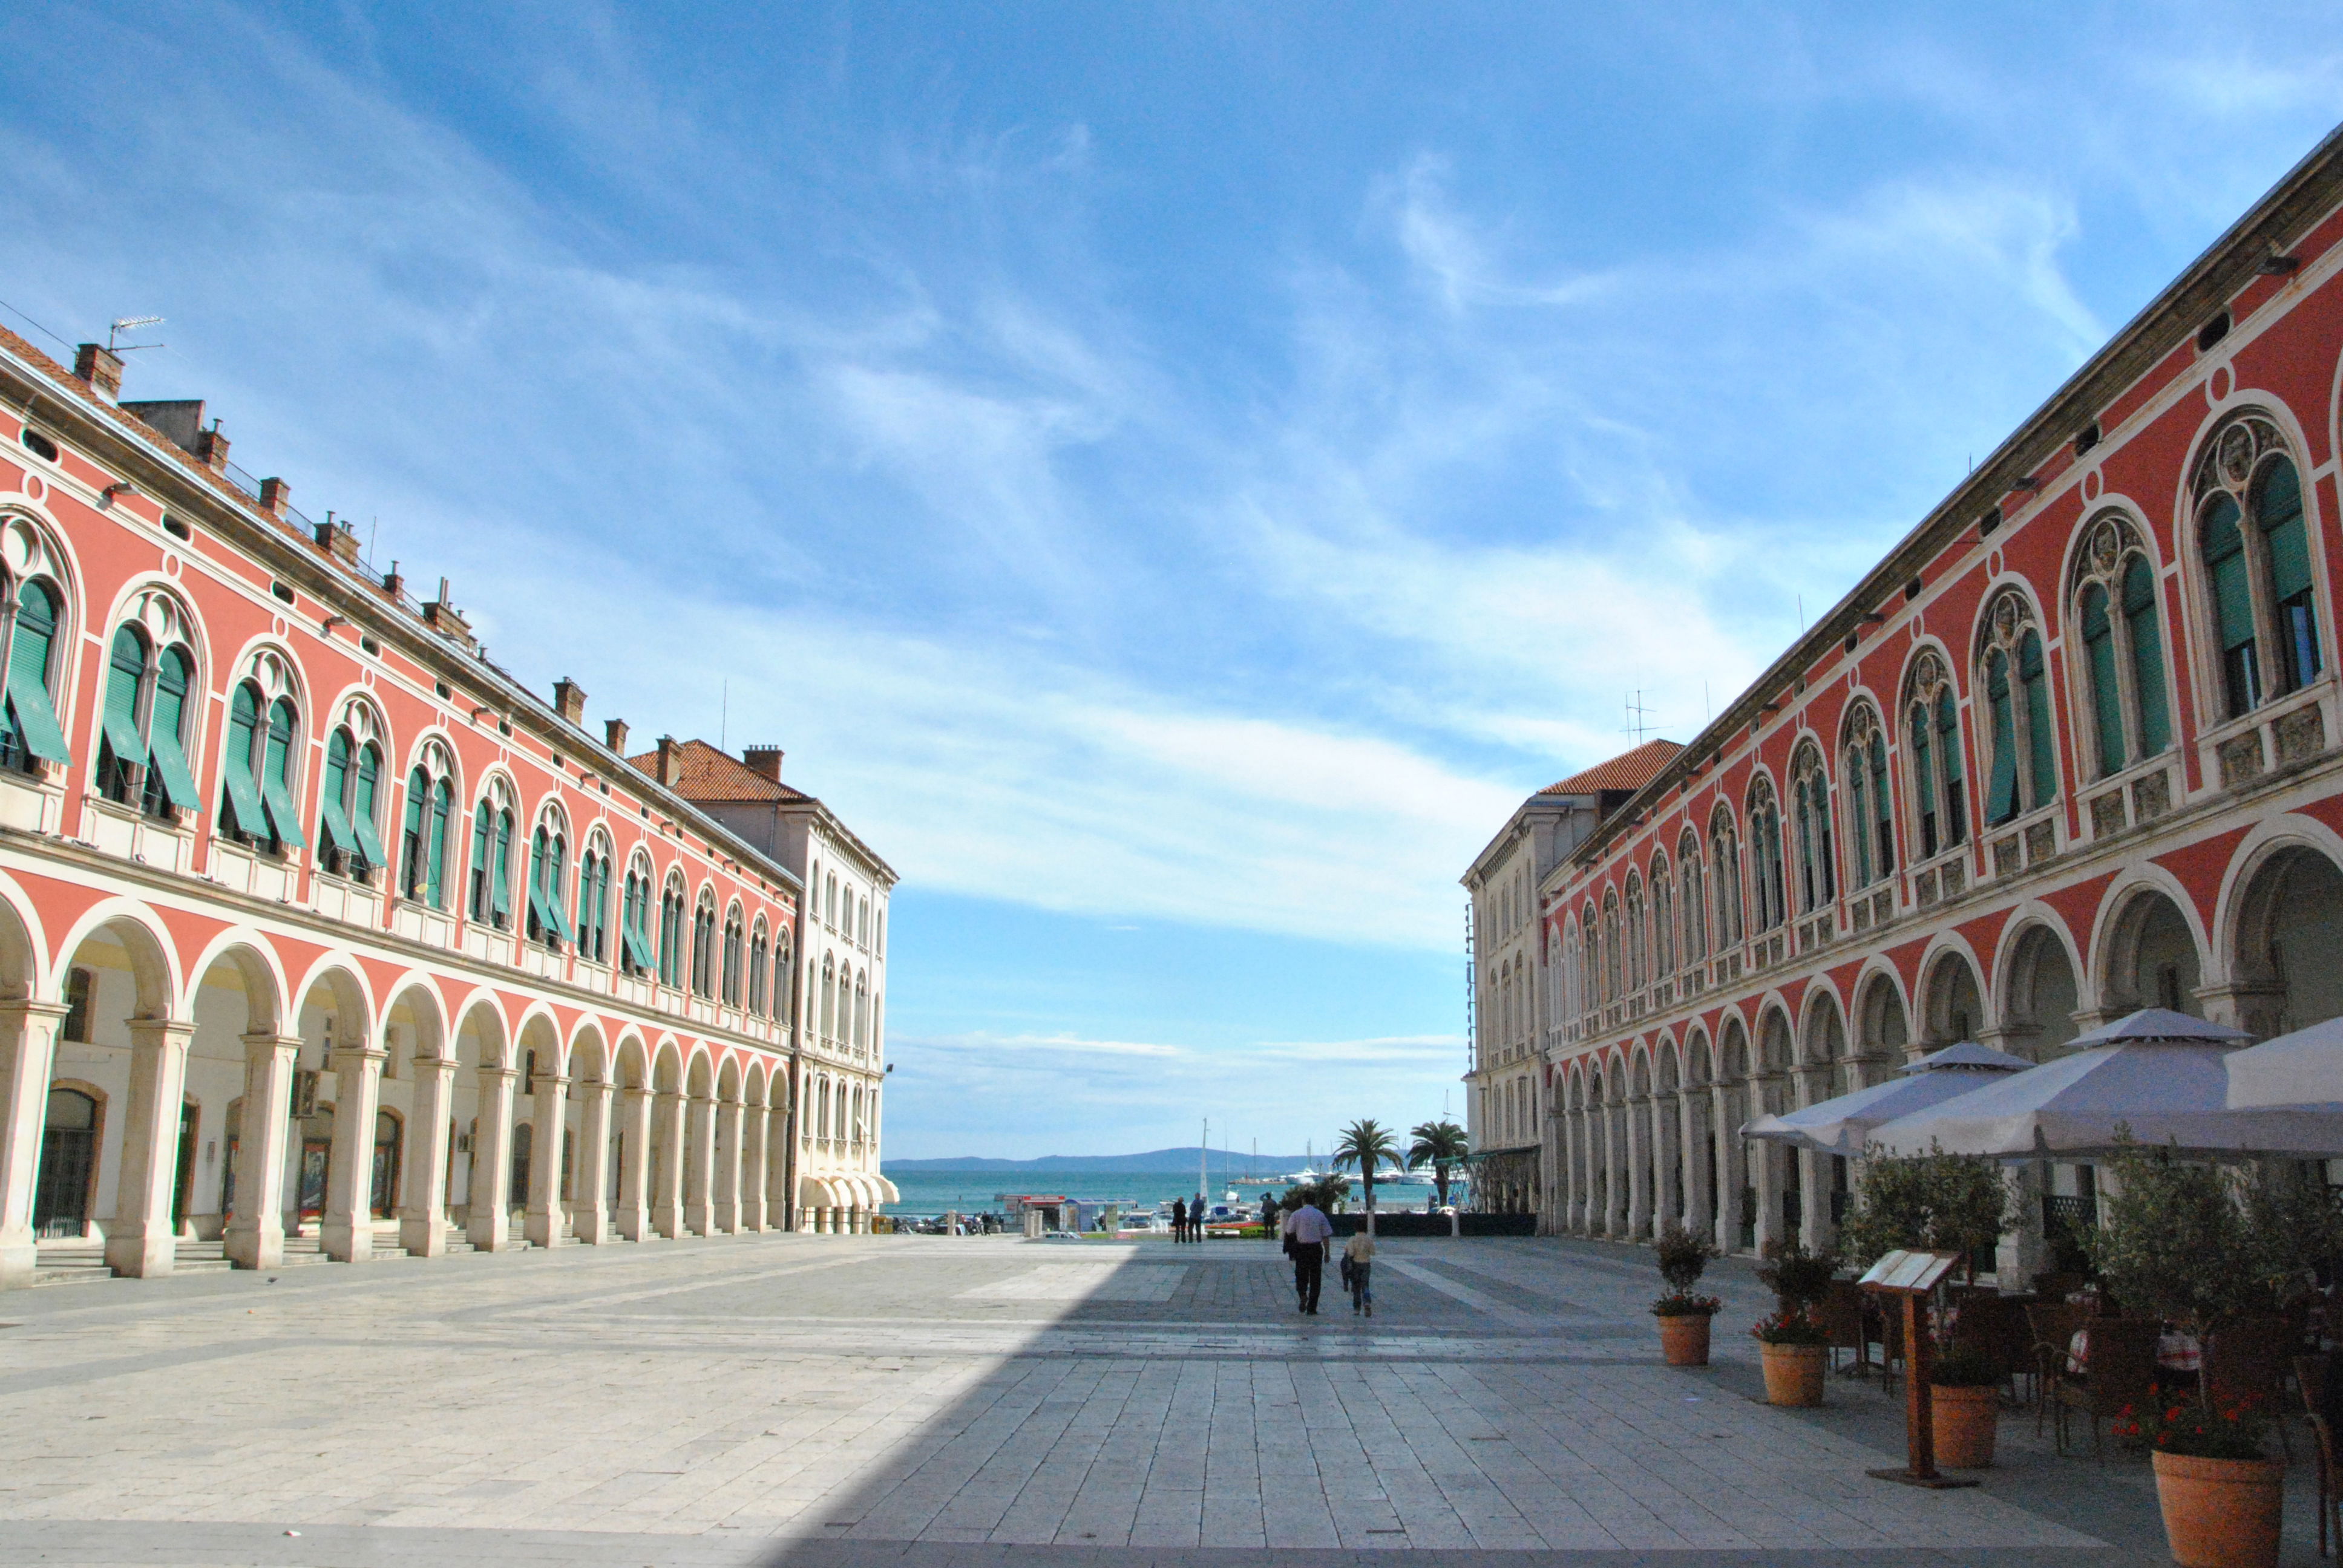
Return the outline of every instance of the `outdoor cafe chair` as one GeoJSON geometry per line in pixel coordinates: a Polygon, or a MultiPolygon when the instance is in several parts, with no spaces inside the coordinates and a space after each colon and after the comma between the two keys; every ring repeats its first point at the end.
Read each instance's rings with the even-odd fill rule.
{"type": "Polygon", "coordinates": [[[2104,1455],[2101,1422],[2119,1415],[2126,1408],[2141,1409],[2155,1398],[2156,1357],[2163,1326],[2152,1319],[2097,1319],[2089,1321],[2086,1369],[2081,1374],[2062,1372],[2049,1388],[2054,1408],[2056,1452],[2066,1453],[2069,1419],[2076,1412],[2088,1415],[2091,1422],[2095,1455],[2104,1455]]]}
{"type": "Polygon", "coordinates": [[[2037,1438],[2049,1406],[2048,1392],[2061,1375],[2073,1334],[2088,1321],[2087,1309],[2079,1303],[2053,1301],[2026,1305],[2024,1314],[2032,1343],[2031,1353],[2037,1438]]]}
{"type": "Polygon", "coordinates": [[[2275,1317],[2241,1317],[2224,1320],[2210,1335],[2202,1360],[2206,1390],[2219,1408],[2250,1399],[2273,1416],[2286,1457],[2291,1460],[2291,1446],[2286,1432],[2284,1393],[2289,1354],[2300,1341],[2287,1320],[2275,1317]]]}

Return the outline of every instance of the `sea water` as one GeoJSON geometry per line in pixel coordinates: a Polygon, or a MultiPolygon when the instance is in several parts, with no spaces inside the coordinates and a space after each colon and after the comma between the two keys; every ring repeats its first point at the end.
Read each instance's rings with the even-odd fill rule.
{"type": "MultiPolygon", "coordinates": [[[[1001,1211],[1001,1194],[1051,1195],[1088,1202],[1123,1202],[1145,1210],[1197,1196],[1195,1176],[1152,1171],[1044,1171],[933,1168],[910,1171],[885,1170],[900,1194],[900,1202],[888,1205],[884,1212],[909,1217],[932,1217],[950,1211],[978,1213],[1001,1211]]],[[[1388,1211],[1425,1207],[1432,1189],[1422,1187],[1392,1188],[1378,1184],[1377,1208],[1388,1211]]],[[[1239,1179],[1233,1185],[1240,1205],[1257,1212],[1264,1191],[1282,1194],[1285,1183],[1266,1187],[1239,1179]]],[[[1224,1201],[1232,1186],[1218,1170],[1204,1194],[1210,1203],[1224,1201]]],[[[1352,1202],[1356,1204],[1358,1189],[1353,1177],[1352,1202]]]]}

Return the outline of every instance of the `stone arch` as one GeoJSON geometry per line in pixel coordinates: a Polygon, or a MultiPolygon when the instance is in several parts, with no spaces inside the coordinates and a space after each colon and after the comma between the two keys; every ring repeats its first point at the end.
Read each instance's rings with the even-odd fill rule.
{"type": "Polygon", "coordinates": [[[2190,901],[2178,887],[2156,875],[2162,868],[2146,867],[2110,892],[2102,906],[2099,962],[2094,967],[2098,1010],[2116,1017],[2144,1007],[2163,1006],[2195,1016],[2204,1016],[2199,992],[2207,984],[2205,942],[2190,901]]]}
{"type": "Polygon", "coordinates": [[[148,907],[126,898],[107,898],[92,904],[63,934],[55,971],[61,1000],[74,968],[84,962],[84,954],[127,975],[130,985],[124,1016],[157,1020],[172,1017],[185,992],[169,932],[148,907]]]}
{"type": "Polygon", "coordinates": [[[682,1092],[684,1060],[681,1048],[674,1035],[662,1033],[652,1053],[652,1086],[656,1092],[666,1094],[682,1092]]]}
{"type": "Polygon", "coordinates": [[[0,871],[0,1000],[21,1000],[61,994],[62,981],[53,981],[46,958],[48,948],[36,905],[12,876],[0,871]]]}
{"type": "Polygon", "coordinates": [[[632,1090],[648,1090],[650,1086],[650,1052],[640,1031],[630,1027],[621,1032],[613,1059],[615,1066],[614,1081],[621,1088],[632,1090]]]}
{"type": "Polygon", "coordinates": [[[2064,1053],[2062,1048],[2081,1031],[2076,1019],[2081,1009],[2079,952],[2061,919],[2049,907],[2030,901],[2015,910],[2004,928],[1996,963],[1993,1011],[2005,1036],[2001,1048],[2039,1061],[2064,1053]]]}
{"type": "Polygon", "coordinates": [[[1685,1083],[1694,1086],[1705,1086],[1715,1082],[1715,1071],[1709,1040],[1705,1030],[1694,1024],[1687,1035],[1686,1070],[1685,1083]]]}
{"type": "Polygon", "coordinates": [[[585,1017],[577,1023],[565,1048],[569,1077],[579,1082],[598,1084],[611,1081],[609,1075],[613,1064],[603,1030],[598,1020],[585,1017]]]}
{"type": "Polygon", "coordinates": [[[1887,1062],[1907,1054],[1911,1042],[1908,1009],[1901,980],[1890,964],[1875,960],[1859,978],[1855,987],[1855,1037],[1858,1054],[1868,1061],[1887,1062]]]}
{"type": "Polygon", "coordinates": [[[514,1030],[517,1050],[514,1064],[526,1068],[533,1053],[536,1073],[568,1077],[568,1042],[558,1020],[550,1006],[542,1000],[533,1000],[525,1008],[514,1030]]]}
{"type": "Polygon", "coordinates": [[[392,1051],[394,1061],[402,1054],[410,1061],[451,1060],[452,1045],[446,1007],[436,980],[427,972],[417,969],[401,975],[383,989],[388,1000],[381,1012],[385,1048],[392,1051]],[[394,1042],[392,1030],[403,1030],[408,1032],[394,1042]]]}
{"type": "Polygon", "coordinates": [[[2262,825],[2236,855],[2223,900],[2223,939],[2237,1026],[2267,1038],[2343,1015],[2343,855],[2325,826],[2292,816],[2262,825]]]}
{"type": "Polygon", "coordinates": [[[1945,937],[1923,963],[1921,1039],[1932,1049],[1973,1040],[1987,1022],[1976,960],[1964,943],[1945,937]]]}

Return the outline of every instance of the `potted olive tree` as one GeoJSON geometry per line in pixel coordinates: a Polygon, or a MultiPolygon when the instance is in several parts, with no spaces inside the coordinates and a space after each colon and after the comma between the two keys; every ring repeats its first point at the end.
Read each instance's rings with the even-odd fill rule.
{"type": "Polygon", "coordinates": [[[1816,1406],[1822,1402],[1825,1364],[1828,1337],[1815,1310],[1828,1292],[1838,1265],[1831,1251],[1812,1251],[1797,1242],[1769,1241],[1756,1273],[1760,1282],[1776,1293],[1778,1312],[1762,1320],[1750,1332],[1759,1340],[1768,1402],[1786,1406],[1816,1406]]]}
{"type": "MultiPolygon", "coordinates": [[[[2095,1266],[2115,1295],[2135,1312],[2166,1321],[2203,1341],[2219,1317],[2268,1305],[2272,1239],[2256,1236],[2231,1176],[2211,1166],[2182,1162],[2169,1151],[2134,1146],[2127,1140],[2110,1162],[2118,1180],[2101,1194],[2101,1222],[2087,1241],[2095,1266]]],[[[2147,1442],[2169,1548],[2181,1568],[2269,1568],[2278,1561],[2283,1467],[2262,1452],[2271,1412],[2255,1409],[2250,1401],[2217,1407],[2201,1385],[2196,1393],[2160,1397],[2149,1410],[2130,1412],[2117,1430],[2147,1442]]]]}
{"type": "MultiPolygon", "coordinates": [[[[1949,1154],[1936,1147],[1923,1156],[1892,1156],[1875,1151],[1865,1162],[1854,1208],[1840,1231],[1839,1245],[1847,1262],[1861,1271],[1892,1250],[1956,1251],[1966,1260],[1996,1242],[2004,1231],[2022,1222],[1996,1162],[1988,1157],[1949,1154]]],[[[1976,1352],[1956,1342],[1935,1346],[1940,1352],[1930,1375],[1931,1418],[1938,1462],[1956,1469],[1991,1465],[1997,1434],[2000,1370],[1976,1352]]]]}
{"type": "Polygon", "coordinates": [[[1712,1319],[1724,1304],[1718,1298],[1695,1292],[1693,1289],[1702,1276],[1708,1261],[1719,1255],[1711,1241],[1672,1222],[1664,1228],[1655,1246],[1658,1268],[1668,1291],[1654,1302],[1650,1311],[1658,1318],[1663,1350],[1667,1364],[1674,1366],[1704,1366],[1708,1363],[1712,1319]]]}

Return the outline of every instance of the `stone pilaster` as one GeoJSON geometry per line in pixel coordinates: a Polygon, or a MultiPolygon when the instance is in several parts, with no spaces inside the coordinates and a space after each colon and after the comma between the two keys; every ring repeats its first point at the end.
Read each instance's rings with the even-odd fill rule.
{"type": "Polygon", "coordinates": [[[447,1171],[455,1061],[440,1058],[417,1056],[413,1061],[414,1089],[402,1159],[402,1185],[399,1233],[401,1247],[412,1257],[440,1257],[447,1251],[447,1171]]]}
{"type": "Polygon", "coordinates": [[[560,1190],[563,1150],[567,1132],[567,1092],[571,1080],[555,1073],[539,1072],[535,1081],[529,1192],[524,1221],[525,1239],[532,1244],[549,1249],[561,1245],[566,1215],[560,1190]]]}
{"type": "Polygon", "coordinates": [[[670,1091],[658,1094],[656,1110],[659,1154],[656,1163],[657,1183],[652,1203],[652,1221],[659,1235],[673,1240],[684,1234],[684,1201],[685,1130],[683,1097],[670,1091]]]}
{"type": "Polygon", "coordinates": [[[68,1010],[64,1003],[11,1000],[0,1003],[0,1289],[29,1284],[37,1267],[37,1245],[32,1225],[55,1035],[68,1010]]]}
{"type": "Polygon", "coordinates": [[[340,1261],[362,1261],[371,1258],[373,1248],[371,1198],[375,1124],[379,1105],[380,1077],[387,1052],[357,1035],[350,1043],[338,1046],[332,1053],[336,1096],[332,1149],[329,1156],[327,1205],[320,1228],[321,1246],[327,1255],[340,1261]]]}
{"type": "Polygon", "coordinates": [[[713,1099],[697,1095],[689,1102],[692,1127],[686,1143],[689,1157],[685,1173],[684,1223],[692,1233],[706,1237],[715,1230],[712,1190],[716,1162],[716,1107],[713,1099]]]}
{"type": "Polygon", "coordinates": [[[716,1166],[713,1185],[713,1230],[735,1235],[741,1230],[740,1186],[743,1166],[741,1141],[745,1110],[739,1101],[724,1101],[716,1113],[716,1166]]]}
{"type": "Polygon", "coordinates": [[[508,1250],[511,1245],[508,1214],[515,1072],[513,1068],[483,1066],[476,1073],[478,1091],[467,1231],[473,1247],[485,1252],[508,1250]]]}
{"type": "Polygon", "coordinates": [[[235,1265],[250,1270],[279,1266],[284,1251],[283,1195],[293,1071],[302,1042],[298,1037],[259,1033],[243,1035],[246,1063],[231,1213],[226,1229],[225,1251],[235,1265]]]}
{"type": "Polygon", "coordinates": [[[608,1141],[614,1087],[605,1080],[582,1083],[578,1141],[574,1161],[573,1196],[569,1207],[572,1231],[581,1244],[600,1245],[611,1241],[608,1194],[609,1162],[608,1141]]]}
{"type": "Polygon", "coordinates": [[[126,1125],[121,1146],[116,1214],[106,1227],[105,1255],[108,1264],[119,1276],[144,1277],[170,1273],[176,1258],[176,1233],[172,1208],[182,1127],[186,1060],[194,1023],[135,1018],[128,1021],[131,1047],[126,1125]]]}
{"type": "Polygon", "coordinates": [[[653,1234],[650,1221],[650,1185],[654,1096],[645,1089],[630,1087],[623,1091],[618,1206],[613,1220],[618,1234],[628,1241],[640,1242],[653,1234]]]}

